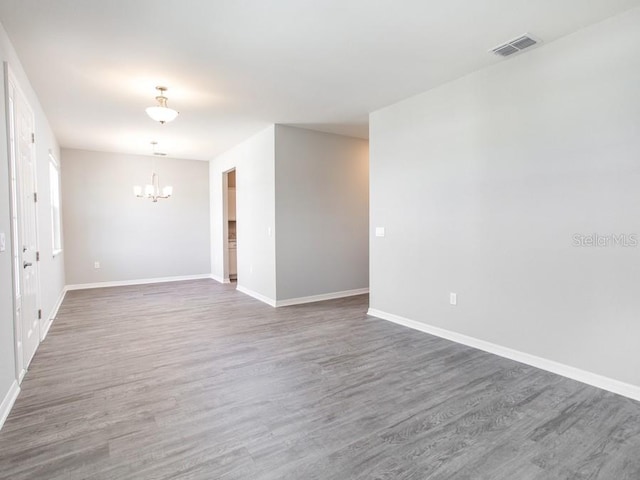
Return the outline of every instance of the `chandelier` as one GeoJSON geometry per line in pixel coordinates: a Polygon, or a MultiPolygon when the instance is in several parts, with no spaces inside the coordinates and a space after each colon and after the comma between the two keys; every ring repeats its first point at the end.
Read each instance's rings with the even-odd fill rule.
{"type": "MultiPolygon", "coordinates": [[[[133,187],[135,196],[141,198],[146,198],[151,199],[154,203],[158,201],[158,199],[163,199],[171,197],[173,192],[173,186],[165,186],[160,189],[158,173],[152,172],[151,183],[144,186],[144,187],[137,185],[133,187]]],[[[165,156],[167,153],[156,152],[156,148],[157,142],[151,142],[153,149],[153,154],[159,156],[165,156]]]]}

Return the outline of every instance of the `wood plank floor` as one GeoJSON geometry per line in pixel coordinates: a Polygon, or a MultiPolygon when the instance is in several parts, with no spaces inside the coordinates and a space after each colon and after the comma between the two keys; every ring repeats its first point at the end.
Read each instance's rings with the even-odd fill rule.
{"type": "Polygon", "coordinates": [[[69,292],[48,337],[37,353],[14,408],[0,435],[0,479],[190,479],[311,480],[382,479],[539,480],[567,479],[640,480],[640,403],[517,363],[366,316],[367,296],[275,309],[235,291],[234,287],[208,280],[69,292]]]}

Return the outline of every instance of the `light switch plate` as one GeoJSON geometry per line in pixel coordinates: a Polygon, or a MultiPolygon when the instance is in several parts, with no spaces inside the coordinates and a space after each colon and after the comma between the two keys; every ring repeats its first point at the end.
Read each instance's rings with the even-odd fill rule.
{"type": "Polygon", "coordinates": [[[385,235],[385,228],[383,227],[376,227],[375,229],[375,233],[376,237],[384,237],[385,235]]]}
{"type": "Polygon", "coordinates": [[[6,249],[6,240],[5,233],[1,232],[3,233],[0,233],[0,252],[4,252],[6,249]]]}
{"type": "Polygon", "coordinates": [[[457,294],[452,292],[450,294],[450,304],[454,306],[457,305],[457,294]]]}

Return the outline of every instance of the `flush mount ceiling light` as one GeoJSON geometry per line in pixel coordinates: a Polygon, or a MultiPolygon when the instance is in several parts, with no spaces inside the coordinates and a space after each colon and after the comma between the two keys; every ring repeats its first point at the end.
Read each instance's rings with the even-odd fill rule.
{"type": "Polygon", "coordinates": [[[179,112],[168,107],[167,104],[168,98],[164,95],[168,88],[161,86],[157,86],[156,89],[160,94],[154,98],[158,101],[159,105],[146,108],[146,112],[150,118],[163,124],[174,120],[178,116],[179,112]]]}

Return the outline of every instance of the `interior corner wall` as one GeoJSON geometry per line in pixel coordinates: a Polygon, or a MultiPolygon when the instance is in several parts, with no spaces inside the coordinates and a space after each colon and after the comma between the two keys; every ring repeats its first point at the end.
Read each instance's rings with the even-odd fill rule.
{"type": "Polygon", "coordinates": [[[211,269],[213,277],[219,280],[228,279],[228,268],[225,264],[224,250],[227,245],[224,224],[224,211],[226,204],[223,187],[223,173],[235,168],[236,172],[237,259],[238,288],[251,292],[272,303],[276,297],[275,233],[274,129],[272,125],[210,161],[211,209],[211,269]]]}
{"type": "Polygon", "coordinates": [[[635,9],[445,85],[373,113],[370,118],[371,166],[371,227],[386,227],[386,237],[371,236],[371,308],[454,332],[640,387],[640,357],[638,353],[640,294],[640,128],[640,9],[635,9]],[[457,292],[458,306],[449,305],[449,292],[457,292]]]}
{"type": "Polygon", "coordinates": [[[62,204],[65,239],[67,283],[73,285],[142,280],[171,277],[179,277],[210,274],[209,177],[209,163],[204,161],[62,149],[62,204]],[[153,170],[159,175],[160,186],[172,185],[174,195],[169,199],[161,199],[156,203],[144,198],[135,198],[132,186],[149,184],[153,170]],[[96,261],[100,263],[100,269],[93,268],[96,261]]]}
{"type": "MultiPolygon", "coordinates": [[[[51,238],[51,207],[49,187],[49,152],[59,159],[59,147],[44,112],[5,30],[0,25],[0,62],[6,62],[9,66],[33,111],[35,120],[37,172],[37,188],[39,195],[39,201],[37,207],[39,246],[41,257],[39,267],[41,292],[40,305],[43,311],[43,322],[50,320],[56,305],[63,292],[65,283],[64,253],[53,257],[53,247],[51,238]]],[[[0,231],[6,235],[6,250],[0,253],[0,324],[0,404],[15,380],[14,334],[13,317],[12,268],[11,253],[12,249],[11,230],[10,193],[6,100],[0,102],[0,179],[0,231]]],[[[5,76],[0,76],[0,86],[6,99],[5,76]]]]}
{"type": "Polygon", "coordinates": [[[275,166],[276,200],[276,218],[277,300],[281,300],[366,289],[369,285],[369,251],[368,238],[369,208],[368,141],[360,139],[276,124],[275,135],[276,157],[275,166]]]}

